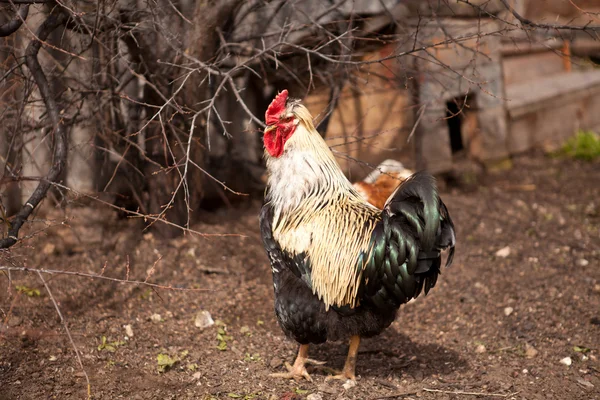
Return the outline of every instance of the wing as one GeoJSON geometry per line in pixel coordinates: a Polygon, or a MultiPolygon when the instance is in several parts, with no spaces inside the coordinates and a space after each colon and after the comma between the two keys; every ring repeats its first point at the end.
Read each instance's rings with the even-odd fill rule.
{"type": "Polygon", "coordinates": [[[380,307],[395,307],[417,297],[424,287],[426,295],[435,286],[441,265],[441,251],[448,248],[449,252],[446,265],[449,266],[453,258],[455,242],[455,234],[452,221],[445,205],[438,196],[434,178],[428,174],[420,172],[403,182],[387,202],[382,213],[382,219],[374,229],[371,239],[372,250],[363,273],[363,286],[362,295],[363,299],[380,307]]]}

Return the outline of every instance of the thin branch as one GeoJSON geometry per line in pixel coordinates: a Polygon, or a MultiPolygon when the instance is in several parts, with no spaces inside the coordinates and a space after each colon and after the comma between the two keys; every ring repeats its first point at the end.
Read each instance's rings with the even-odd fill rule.
{"type": "MultiPolygon", "coordinates": [[[[594,31],[600,31],[600,26],[587,24],[582,26],[573,25],[555,24],[537,23],[520,15],[508,2],[507,0],[500,0],[506,9],[523,25],[531,27],[546,29],[559,30],[594,31]]],[[[463,2],[470,4],[468,0],[460,0],[463,2]]]]}
{"type": "Polygon", "coordinates": [[[424,388],[421,390],[428,392],[450,394],[483,397],[488,397],[505,398],[513,396],[519,393],[519,391],[511,393],[506,394],[492,393],[478,392],[456,391],[443,390],[435,389],[424,388]]]}
{"type": "Polygon", "coordinates": [[[63,24],[67,19],[66,14],[59,12],[50,14],[40,27],[35,38],[28,45],[25,52],[26,63],[35,81],[45,105],[54,130],[54,142],[53,163],[45,179],[41,180],[31,196],[25,203],[12,221],[7,237],[0,240],[0,248],[8,248],[17,243],[19,230],[34,210],[45,197],[51,183],[56,182],[64,168],[67,157],[67,149],[66,136],[63,123],[60,116],[54,93],[38,60],[38,54],[42,44],[55,29],[63,24]]]}
{"type": "Polygon", "coordinates": [[[68,337],[75,353],[77,357],[78,362],[83,373],[87,384],[87,398],[91,400],[91,386],[90,382],[89,377],[83,365],[82,359],[73,339],[67,324],[49,286],[40,271],[36,271],[46,290],[53,304],[68,337]]]}
{"type": "Polygon", "coordinates": [[[75,276],[93,279],[98,279],[127,284],[140,285],[152,287],[152,288],[186,292],[213,291],[214,289],[185,288],[181,288],[157,284],[145,281],[142,281],[109,277],[97,274],[88,273],[73,271],[68,271],[37,268],[32,268],[16,266],[4,266],[0,265],[0,271],[10,271],[33,272],[40,274],[57,275],[66,275],[75,276]]]}

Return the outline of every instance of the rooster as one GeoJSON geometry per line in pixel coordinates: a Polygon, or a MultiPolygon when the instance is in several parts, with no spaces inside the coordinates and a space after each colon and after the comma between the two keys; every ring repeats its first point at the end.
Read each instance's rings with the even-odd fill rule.
{"type": "Polygon", "coordinates": [[[455,236],[452,220],[444,203],[439,199],[434,178],[423,172],[416,173],[402,183],[380,209],[367,202],[344,175],[330,150],[315,128],[309,111],[297,100],[288,98],[288,91],[278,94],[267,109],[264,142],[268,176],[265,200],[260,216],[261,235],[272,269],[275,298],[275,312],[283,332],[301,344],[294,365],[286,364],[288,372],[272,374],[277,377],[312,380],[306,369],[309,345],[350,338],[350,346],[343,370],[330,378],[354,380],[356,359],[361,338],[378,335],[393,322],[400,305],[418,296],[424,288],[425,295],[436,283],[442,262],[441,251],[449,248],[446,266],[451,264],[454,252],[455,236]]]}
{"type": "Polygon", "coordinates": [[[398,186],[402,182],[410,177],[414,173],[410,170],[405,168],[401,162],[389,158],[377,166],[364,180],[352,183],[354,187],[365,200],[376,207],[382,209],[386,201],[398,186]]]}

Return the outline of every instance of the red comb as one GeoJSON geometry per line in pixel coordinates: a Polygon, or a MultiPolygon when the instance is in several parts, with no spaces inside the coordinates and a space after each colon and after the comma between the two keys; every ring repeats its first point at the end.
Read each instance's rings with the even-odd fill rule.
{"type": "Polygon", "coordinates": [[[274,125],[279,122],[279,115],[285,110],[286,106],[286,102],[288,97],[288,90],[284,90],[276,96],[269,106],[265,114],[265,119],[267,127],[268,126],[274,125]]]}

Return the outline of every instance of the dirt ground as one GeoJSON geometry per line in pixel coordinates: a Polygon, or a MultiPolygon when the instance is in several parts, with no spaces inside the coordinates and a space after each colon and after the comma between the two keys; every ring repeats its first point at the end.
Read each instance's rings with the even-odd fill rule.
{"type": "MultiPolygon", "coordinates": [[[[357,365],[358,383],[352,388],[340,381],[325,382],[326,370],[312,370],[313,382],[273,379],[267,374],[283,370],[283,361],[293,361],[298,346],[284,337],[274,317],[271,273],[258,230],[259,201],[240,208],[207,213],[204,222],[193,227],[200,232],[234,236],[184,237],[165,242],[148,233],[139,233],[139,221],[119,219],[111,212],[79,208],[69,209],[65,223],[62,215],[55,215],[55,224],[12,251],[12,262],[22,266],[97,274],[120,279],[141,280],[187,290],[172,290],[76,276],[44,275],[71,332],[90,382],[93,399],[385,399],[600,399],[600,164],[527,155],[516,160],[513,170],[479,177],[466,169],[441,192],[457,227],[458,241],[454,265],[444,271],[432,293],[403,307],[396,322],[382,335],[362,342],[357,365]],[[216,323],[203,329],[195,325],[198,313],[208,311],[216,323]]],[[[36,273],[14,272],[0,275],[0,399],[86,399],[85,377],[49,295],[36,273]]],[[[347,348],[346,343],[329,343],[312,347],[311,358],[327,361],[329,368],[342,368],[347,348]]]]}

